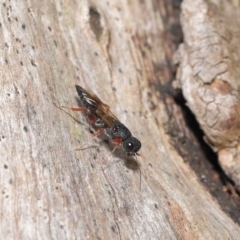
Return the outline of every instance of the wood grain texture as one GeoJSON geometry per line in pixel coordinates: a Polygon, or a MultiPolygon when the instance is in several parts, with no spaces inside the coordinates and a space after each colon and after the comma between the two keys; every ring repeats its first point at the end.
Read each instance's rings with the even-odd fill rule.
{"type": "Polygon", "coordinates": [[[153,1],[66,1],[56,1],[16,2],[7,2],[2,4],[0,17],[1,29],[1,56],[0,83],[1,87],[0,104],[0,150],[1,154],[0,177],[1,194],[0,203],[0,239],[239,239],[240,229],[222,211],[205,189],[201,186],[196,177],[170,144],[170,139],[163,129],[167,116],[158,91],[150,86],[158,83],[166,68],[166,44],[164,36],[165,31],[162,19],[166,9],[172,7],[153,1]],[[142,143],[141,153],[145,156],[146,160],[139,158],[142,174],[141,191],[139,187],[139,172],[136,165],[126,160],[126,156],[119,151],[101,164],[109,155],[112,146],[99,139],[92,143],[85,115],[69,112],[65,113],[54,106],[52,102],[73,107],[77,105],[75,84],[90,87],[104,102],[108,103],[113,111],[142,143]],[[80,151],[73,151],[87,141],[96,146],[80,151]]]}

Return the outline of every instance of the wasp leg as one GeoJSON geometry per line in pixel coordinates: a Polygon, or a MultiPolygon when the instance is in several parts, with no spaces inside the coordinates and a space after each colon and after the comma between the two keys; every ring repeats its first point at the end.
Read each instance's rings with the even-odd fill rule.
{"type": "Polygon", "coordinates": [[[121,146],[122,142],[122,139],[120,138],[112,138],[112,141],[115,145],[113,149],[105,160],[102,161],[101,164],[104,164],[107,160],[115,151],[117,149],[121,146]]]}
{"type": "Polygon", "coordinates": [[[65,106],[61,106],[57,105],[54,101],[53,104],[58,108],[66,108],[71,110],[74,111],[87,112],[87,109],[85,108],[73,108],[65,106]]]}
{"type": "Polygon", "coordinates": [[[102,134],[104,130],[104,128],[101,128],[99,129],[98,130],[94,135],[93,133],[93,137],[96,137],[102,134]]]}
{"type": "Polygon", "coordinates": [[[120,147],[122,143],[122,139],[120,138],[113,138],[112,141],[115,145],[113,149],[110,154],[111,156],[115,151],[115,150],[119,148],[120,147]]]}
{"type": "Polygon", "coordinates": [[[80,111],[78,112],[87,112],[87,109],[85,108],[74,108],[63,106],[59,106],[62,108],[66,108],[76,112],[80,111]]]}
{"type": "MultiPolygon", "coordinates": [[[[98,129],[98,131],[94,134],[92,135],[92,139],[102,134],[104,130],[104,128],[102,128],[98,129]]],[[[84,149],[82,148],[88,144],[89,143],[87,143],[83,144],[80,148],[76,148],[75,151],[78,151],[84,149]]]]}

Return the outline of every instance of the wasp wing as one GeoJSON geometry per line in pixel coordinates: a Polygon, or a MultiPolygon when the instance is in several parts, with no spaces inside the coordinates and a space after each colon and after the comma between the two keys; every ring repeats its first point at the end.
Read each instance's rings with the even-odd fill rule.
{"type": "Polygon", "coordinates": [[[109,127],[113,127],[114,125],[114,124],[113,120],[117,120],[119,121],[117,117],[112,113],[109,106],[101,101],[98,97],[92,90],[88,89],[87,90],[77,85],[76,84],[76,88],[78,93],[80,97],[90,109],[92,113],[96,115],[99,118],[109,127]]]}

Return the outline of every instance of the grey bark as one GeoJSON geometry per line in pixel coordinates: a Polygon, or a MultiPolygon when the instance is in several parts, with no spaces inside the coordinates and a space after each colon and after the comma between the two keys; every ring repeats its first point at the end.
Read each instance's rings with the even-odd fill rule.
{"type": "Polygon", "coordinates": [[[167,118],[163,103],[159,99],[159,92],[149,86],[157,81],[155,66],[164,66],[166,60],[164,30],[162,19],[163,6],[154,1],[65,1],[56,1],[14,2],[6,2],[2,5],[0,17],[1,29],[0,39],[1,43],[0,102],[0,150],[1,154],[0,177],[1,196],[0,201],[0,239],[234,239],[238,239],[240,232],[239,228],[220,208],[214,200],[198,181],[195,175],[170,144],[169,137],[163,130],[163,125],[167,118]],[[108,158],[112,146],[98,138],[94,143],[88,130],[88,124],[84,115],[66,110],[67,114],[55,107],[52,102],[77,108],[75,84],[91,88],[103,100],[142,143],[141,153],[145,158],[138,158],[142,174],[141,191],[139,187],[139,170],[120,150],[108,158]],[[73,150],[88,141],[97,147],[91,147],[81,151],[73,150]]]}

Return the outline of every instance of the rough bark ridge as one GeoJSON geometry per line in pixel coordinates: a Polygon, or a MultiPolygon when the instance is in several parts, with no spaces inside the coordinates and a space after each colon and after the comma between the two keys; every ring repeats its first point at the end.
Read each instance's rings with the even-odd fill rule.
{"type": "Polygon", "coordinates": [[[207,192],[198,182],[192,171],[188,168],[170,145],[168,137],[162,129],[163,121],[167,118],[163,105],[159,100],[159,93],[149,87],[151,82],[158,83],[161,70],[166,68],[166,43],[163,37],[164,29],[162,19],[165,9],[172,7],[155,1],[70,1],[63,2],[55,0],[38,2],[8,1],[2,4],[0,18],[1,62],[0,83],[1,87],[0,104],[0,150],[1,154],[0,179],[1,192],[0,205],[0,239],[197,239],[239,239],[240,229],[223,212],[207,192]],[[87,141],[92,141],[84,115],[70,112],[66,114],[54,106],[53,102],[71,106],[77,106],[75,84],[91,87],[103,101],[108,103],[123,123],[127,125],[134,135],[142,141],[142,152],[146,160],[140,158],[142,176],[141,191],[139,187],[139,172],[132,159],[126,161],[126,156],[119,151],[108,159],[103,166],[100,162],[108,157],[112,146],[97,138],[96,148],[88,148],[83,151],[73,151],[87,141]],[[77,118],[78,122],[71,117],[77,118]]]}
{"type": "Polygon", "coordinates": [[[185,0],[182,5],[182,14],[181,21],[183,28],[184,38],[184,42],[180,47],[176,58],[180,63],[177,77],[180,81],[184,96],[190,109],[193,111],[206,135],[206,139],[214,150],[218,152],[219,162],[230,178],[236,183],[236,187],[240,190],[240,160],[239,149],[240,127],[240,100],[239,95],[240,57],[240,51],[239,47],[240,39],[240,10],[238,2],[212,1],[208,1],[198,0],[193,2],[185,0]]]}

